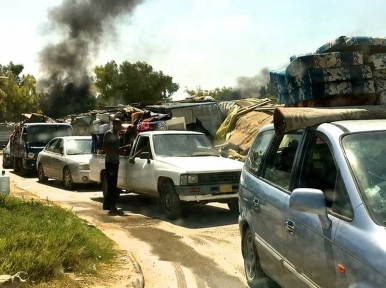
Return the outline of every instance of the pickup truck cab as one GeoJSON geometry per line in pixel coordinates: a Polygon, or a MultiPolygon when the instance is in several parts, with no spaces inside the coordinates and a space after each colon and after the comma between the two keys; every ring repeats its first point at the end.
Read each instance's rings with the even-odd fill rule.
{"type": "MultiPolygon", "coordinates": [[[[159,198],[163,209],[167,218],[174,219],[186,213],[187,203],[197,203],[220,202],[227,203],[231,210],[238,211],[238,192],[240,175],[243,163],[235,160],[221,157],[219,153],[203,133],[188,131],[172,131],[158,131],[142,132],[137,135],[130,152],[128,156],[120,156],[120,160],[118,176],[118,188],[146,196],[159,198]]],[[[104,155],[94,154],[90,161],[90,179],[101,183],[104,192],[106,187],[104,155]]]]}
{"type": "Polygon", "coordinates": [[[386,120],[344,120],[319,124],[284,133],[284,135],[277,134],[273,124],[263,127],[257,135],[246,159],[240,181],[239,201],[240,209],[239,223],[242,242],[242,250],[247,281],[250,287],[269,287],[273,279],[283,287],[385,287],[386,281],[386,120]]]}

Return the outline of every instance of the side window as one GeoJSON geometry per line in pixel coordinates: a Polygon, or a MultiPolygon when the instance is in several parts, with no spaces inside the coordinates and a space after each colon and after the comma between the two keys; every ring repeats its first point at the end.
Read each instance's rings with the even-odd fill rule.
{"type": "Polygon", "coordinates": [[[261,168],[264,157],[267,149],[272,139],[274,134],[274,130],[269,130],[258,134],[252,146],[251,147],[246,160],[245,163],[245,169],[252,174],[257,176],[261,168]]]}
{"type": "Polygon", "coordinates": [[[302,131],[296,131],[286,134],[283,136],[276,137],[274,144],[268,155],[267,154],[266,164],[264,165],[262,177],[273,184],[287,190],[289,189],[290,182],[292,170],[293,165],[295,160],[295,156],[302,136],[302,131]]]}
{"type": "Polygon", "coordinates": [[[56,140],[52,140],[48,145],[46,149],[46,150],[50,152],[54,152],[55,146],[58,140],[59,139],[54,139],[56,140]]]}
{"type": "Polygon", "coordinates": [[[63,140],[61,139],[59,139],[55,147],[54,151],[55,153],[59,153],[59,154],[63,153],[64,149],[63,144],[64,146],[63,140]]]}
{"type": "Polygon", "coordinates": [[[351,219],[353,215],[352,207],[342,178],[335,162],[333,154],[327,143],[320,137],[315,136],[311,140],[308,145],[306,157],[304,160],[303,168],[300,177],[300,187],[304,187],[318,189],[322,190],[324,194],[327,208],[329,212],[343,216],[351,219]]]}
{"type": "Polygon", "coordinates": [[[141,136],[138,141],[136,146],[134,154],[140,151],[143,152],[149,152],[150,154],[150,158],[152,159],[151,147],[150,146],[150,141],[149,137],[145,136],[141,136]]]}

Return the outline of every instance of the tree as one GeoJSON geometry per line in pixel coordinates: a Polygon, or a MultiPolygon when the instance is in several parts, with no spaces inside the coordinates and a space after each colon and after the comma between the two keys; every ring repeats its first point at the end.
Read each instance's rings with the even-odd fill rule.
{"type": "Polygon", "coordinates": [[[9,121],[19,121],[22,113],[40,112],[39,105],[39,99],[41,96],[36,90],[36,79],[31,75],[24,75],[20,76],[24,66],[20,64],[16,65],[11,62],[8,66],[0,66],[0,75],[4,75],[8,78],[0,83],[0,122],[9,121]]]}
{"type": "Polygon", "coordinates": [[[94,84],[98,91],[97,100],[98,106],[102,106],[117,104],[126,104],[144,101],[170,101],[173,94],[179,89],[179,85],[173,82],[172,77],[164,75],[162,71],[154,71],[151,65],[144,62],[137,62],[133,64],[126,61],[119,65],[114,60],[102,66],[95,66],[94,71],[95,75],[94,80],[94,84]]]}

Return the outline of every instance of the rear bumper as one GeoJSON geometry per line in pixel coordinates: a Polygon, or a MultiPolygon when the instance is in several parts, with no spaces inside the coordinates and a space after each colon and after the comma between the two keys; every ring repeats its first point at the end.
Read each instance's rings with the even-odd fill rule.
{"type": "Polygon", "coordinates": [[[36,159],[31,160],[29,159],[23,159],[23,168],[33,171],[36,171],[37,170],[36,163],[36,159]]]}

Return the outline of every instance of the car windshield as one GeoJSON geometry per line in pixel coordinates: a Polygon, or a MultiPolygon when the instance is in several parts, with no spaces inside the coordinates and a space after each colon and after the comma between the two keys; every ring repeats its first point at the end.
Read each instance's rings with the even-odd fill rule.
{"type": "Polygon", "coordinates": [[[76,155],[87,154],[91,154],[91,139],[71,139],[73,140],[68,140],[66,143],[66,154],[69,155],[76,155]]]}
{"type": "Polygon", "coordinates": [[[72,131],[70,126],[65,125],[35,125],[37,126],[32,126],[28,127],[28,137],[27,141],[33,143],[47,143],[52,139],[56,137],[64,136],[68,136],[72,135],[72,131]]]}
{"type": "Polygon", "coordinates": [[[220,156],[219,152],[216,149],[205,135],[197,134],[165,134],[161,135],[154,135],[153,139],[154,143],[154,151],[157,156],[166,157],[187,157],[210,156],[220,156]]]}
{"type": "Polygon", "coordinates": [[[378,224],[384,226],[386,225],[386,139],[386,131],[379,132],[374,132],[360,133],[348,135],[343,138],[342,142],[349,164],[351,167],[355,178],[368,210],[374,221],[378,224]]]}

